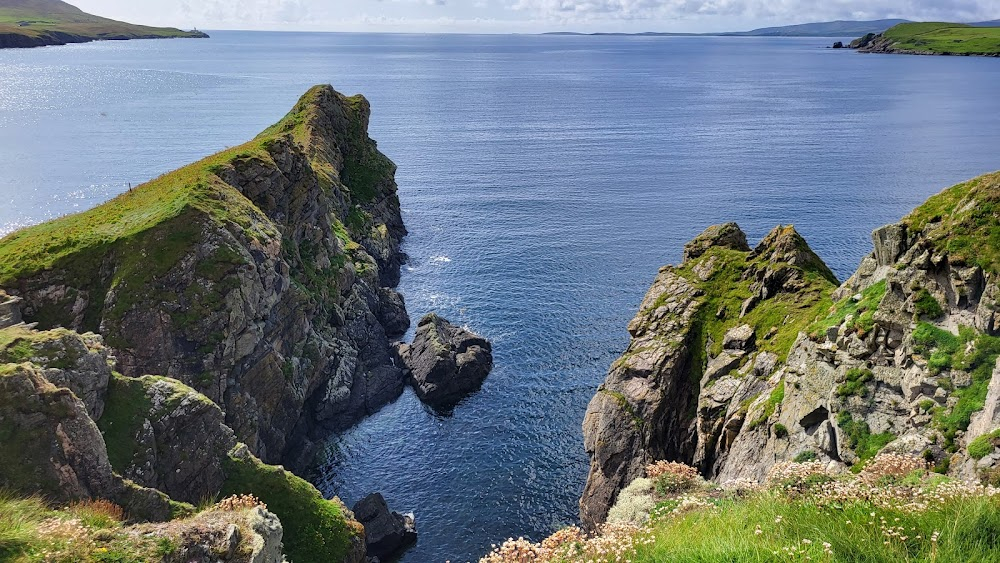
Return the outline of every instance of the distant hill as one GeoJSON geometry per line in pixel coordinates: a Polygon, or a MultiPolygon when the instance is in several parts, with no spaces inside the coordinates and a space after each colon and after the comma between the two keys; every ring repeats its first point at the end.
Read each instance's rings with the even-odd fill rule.
{"type": "Polygon", "coordinates": [[[746,32],[723,33],[719,35],[744,36],[774,36],[797,37],[844,37],[864,35],[868,33],[880,33],[898,24],[908,22],[908,20],[898,19],[882,19],[884,20],[861,21],[837,21],[810,23],[776,27],[761,28],[746,32]]]}
{"type": "MultiPolygon", "coordinates": [[[[839,21],[820,22],[763,28],[741,32],[685,33],[657,32],[629,33],[599,33],[553,32],[545,35],[582,35],[641,36],[725,36],[748,37],[856,37],[871,34],[880,34],[895,26],[905,23],[914,23],[909,20],[901,19],[882,19],[867,21],[839,21]]],[[[971,23],[966,25],[976,27],[1000,27],[1000,19],[991,21],[971,23]]]]}
{"type": "Polygon", "coordinates": [[[879,34],[868,34],[852,42],[849,46],[862,52],[902,54],[988,56],[1000,57],[1000,27],[977,24],[966,24],[939,22],[925,22],[923,23],[906,23],[895,26],[879,34]]]}
{"type": "Polygon", "coordinates": [[[60,0],[0,0],[0,48],[32,47],[104,40],[117,40],[163,38],[203,38],[209,36],[199,31],[187,32],[172,28],[164,28],[135,25],[88,14],[78,8],[60,0]]]}

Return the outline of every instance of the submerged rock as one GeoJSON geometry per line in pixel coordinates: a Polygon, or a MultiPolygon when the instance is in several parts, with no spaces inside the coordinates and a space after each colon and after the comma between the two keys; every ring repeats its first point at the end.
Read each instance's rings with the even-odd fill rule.
{"type": "Polygon", "coordinates": [[[400,346],[400,355],[410,371],[410,381],[421,400],[435,408],[446,408],[455,404],[463,398],[479,389],[492,369],[493,361],[491,344],[485,339],[464,328],[458,327],[431,312],[420,321],[412,345],[400,346]]]}
{"type": "Polygon", "coordinates": [[[391,557],[416,542],[417,536],[413,514],[404,515],[390,510],[383,496],[377,492],[366,497],[354,505],[353,510],[356,519],[364,526],[368,556],[383,559],[391,557]]]}

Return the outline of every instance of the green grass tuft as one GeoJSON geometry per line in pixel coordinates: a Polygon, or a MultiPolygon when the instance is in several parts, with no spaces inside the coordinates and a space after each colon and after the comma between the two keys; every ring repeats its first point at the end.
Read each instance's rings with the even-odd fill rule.
{"type": "Polygon", "coordinates": [[[281,521],[284,531],[283,541],[286,556],[295,563],[322,563],[343,560],[350,549],[351,538],[358,533],[346,521],[340,506],[337,502],[324,499],[320,492],[308,482],[279,467],[264,464],[252,456],[242,460],[228,455],[224,467],[227,477],[221,497],[242,494],[252,494],[265,503],[270,511],[276,514],[281,521]]]}

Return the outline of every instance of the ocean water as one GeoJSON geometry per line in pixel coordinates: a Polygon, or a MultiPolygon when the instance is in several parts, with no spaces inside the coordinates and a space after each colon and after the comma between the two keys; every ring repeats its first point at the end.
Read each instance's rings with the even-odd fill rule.
{"type": "Polygon", "coordinates": [[[322,491],[351,503],[380,490],[395,510],[415,511],[421,540],[402,560],[409,562],[472,561],[509,535],[536,538],[574,520],[587,468],[580,427],[587,404],[610,364],[627,345],[626,325],[660,266],[679,260],[682,245],[709,224],[735,219],[755,241],[777,224],[793,223],[843,280],[870,249],[869,231],[897,219],[931,194],[949,185],[1000,167],[1000,61],[993,59],[865,55],[822,48],[834,39],[676,38],[306,34],[217,32],[207,41],[134,41],[0,52],[0,233],[95,205],[132,186],[250,137],[281,117],[313,83],[330,83],[345,93],[364,93],[374,105],[371,134],[397,165],[410,259],[400,286],[415,320],[432,309],[483,334],[495,342],[496,368],[481,391],[443,418],[423,408],[411,393],[341,436],[332,437],[312,476],[322,491]]]}

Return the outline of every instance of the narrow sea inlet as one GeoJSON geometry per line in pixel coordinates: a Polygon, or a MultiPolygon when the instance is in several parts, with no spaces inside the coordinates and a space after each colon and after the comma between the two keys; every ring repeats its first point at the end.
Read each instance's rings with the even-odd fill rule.
{"type": "Polygon", "coordinates": [[[661,265],[679,261],[682,245],[711,224],[736,220],[754,242],[776,225],[793,223],[842,281],[871,248],[866,233],[905,214],[937,190],[996,168],[1000,133],[1000,68],[996,60],[866,55],[826,49],[827,39],[696,38],[312,34],[214,32],[210,41],[104,43],[0,53],[0,233],[87,208],[165,172],[250,138],[278,119],[312,84],[331,83],[341,92],[364,94],[372,103],[371,136],[395,163],[408,236],[403,247],[410,257],[400,287],[414,320],[433,310],[488,337],[494,342],[495,369],[481,391],[443,417],[424,408],[411,392],[329,443],[311,476],[324,493],[340,495],[348,504],[379,490],[396,510],[415,512],[421,537],[404,562],[476,560],[494,542],[523,535],[536,540],[575,520],[588,465],[580,429],[587,402],[629,340],[625,328],[661,265]]]}

